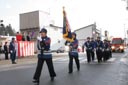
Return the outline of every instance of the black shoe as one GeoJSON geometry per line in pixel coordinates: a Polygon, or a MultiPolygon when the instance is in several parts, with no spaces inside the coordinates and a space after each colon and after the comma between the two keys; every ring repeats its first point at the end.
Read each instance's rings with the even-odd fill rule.
{"type": "Polygon", "coordinates": [[[90,64],[90,61],[87,63],[90,64]]]}
{"type": "Polygon", "coordinates": [[[34,78],[33,83],[39,84],[39,80],[35,80],[34,78]]]}
{"type": "Polygon", "coordinates": [[[12,64],[18,64],[16,62],[12,62],[12,64]]]}
{"type": "Polygon", "coordinates": [[[71,72],[73,71],[69,71],[69,74],[73,73],[71,72]]]}
{"type": "Polygon", "coordinates": [[[79,71],[80,71],[80,68],[76,69],[79,71]]]}
{"type": "Polygon", "coordinates": [[[51,77],[51,81],[54,81],[54,77],[51,77]]]}

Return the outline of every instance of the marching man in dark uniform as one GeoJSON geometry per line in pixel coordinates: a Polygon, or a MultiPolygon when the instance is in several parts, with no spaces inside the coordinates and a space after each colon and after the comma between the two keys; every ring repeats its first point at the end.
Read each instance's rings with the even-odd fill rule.
{"type": "Polygon", "coordinates": [[[91,39],[91,47],[92,45],[91,56],[93,62],[95,59],[95,53],[96,41],[95,43],[93,36],[91,39]]]}
{"type": "Polygon", "coordinates": [[[15,46],[16,48],[15,42],[15,38],[12,38],[12,41],[11,41],[9,46],[10,56],[12,63],[12,64],[16,64],[15,60],[16,58],[16,50],[15,46]]]}
{"type": "Polygon", "coordinates": [[[73,59],[74,57],[77,67],[78,72],[80,70],[80,66],[78,52],[77,50],[78,46],[78,40],[76,38],[76,32],[75,34],[73,31],[72,36],[74,40],[74,41],[70,43],[69,48],[70,48],[69,55],[69,73],[72,73],[73,71],[73,59]]]}
{"type": "Polygon", "coordinates": [[[84,45],[86,48],[87,58],[87,62],[90,63],[91,61],[91,55],[92,45],[90,39],[90,37],[87,37],[87,40],[84,44],[84,45]]]}
{"type": "Polygon", "coordinates": [[[109,52],[109,58],[112,58],[112,51],[111,46],[111,42],[108,40],[109,52]]]}
{"type": "Polygon", "coordinates": [[[7,42],[5,42],[4,49],[5,56],[5,60],[6,60],[10,59],[8,57],[9,50],[7,44],[7,42]]]}
{"type": "Polygon", "coordinates": [[[96,52],[98,63],[102,62],[102,60],[103,52],[102,54],[103,48],[103,43],[100,39],[100,37],[97,37],[96,48],[96,52]]]}
{"type": "Polygon", "coordinates": [[[103,53],[103,59],[105,63],[109,58],[109,46],[107,40],[105,38],[103,45],[104,48],[103,53]]]}
{"type": "Polygon", "coordinates": [[[54,79],[55,76],[56,78],[56,74],[54,70],[52,58],[52,55],[50,51],[50,47],[51,41],[49,37],[47,37],[47,31],[44,27],[43,30],[42,28],[40,32],[41,36],[41,39],[38,39],[37,44],[38,52],[39,50],[38,57],[38,61],[36,71],[33,78],[34,79],[33,83],[39,84],[41,74],[42,68],[44,61],[46,61],[46,65],[47,64],[51,79],[52,82],[54,79]]]}

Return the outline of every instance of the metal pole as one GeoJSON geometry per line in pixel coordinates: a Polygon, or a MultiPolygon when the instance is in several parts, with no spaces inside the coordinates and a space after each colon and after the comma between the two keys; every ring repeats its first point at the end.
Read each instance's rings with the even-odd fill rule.
{"type": "Polygon", "coordinates": [[[127,9],[128,11],[128,0],[127,0],[126,4],[127,3],[126,11],[127,9]]]}
{"type": "Polygon", "coordinates": [[[125,37],[125,23],[124,25],[124,39],[125,37]]]}
{"type": "Polygon", "coordinates": [[[100,28],[100,35],[102,41],[102,28],[100,28]]]}
{"type": "Polygon", "coordinates": [[[125,27],[125,23],[124,26],[124,39],[125,41],[124,42],[126,46],[126,34],[125,27]]]}

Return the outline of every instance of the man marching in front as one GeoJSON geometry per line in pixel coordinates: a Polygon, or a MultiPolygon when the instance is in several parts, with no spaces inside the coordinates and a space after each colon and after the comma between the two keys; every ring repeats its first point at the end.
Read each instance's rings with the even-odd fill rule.
{"type": "Polygon", "coordinates": [[[56,74],[54,70],[52,58],[52,53],[51,55],[50,48],[51,40],[48,36],[47,38],[47,31],[44,27],[43,29],[41,29],[40,33],[41,37],[42,38],[38,40],[37,43],[37,47],[39,52],[38,55],[38,61],[36,71],[33,78],[34,79],[33,83],[36,83],[38,85],[39,83],[41,74],[42,68],[44,61],[46,61],[46,65],[47,64],[51,79],[51,81],[53,81],[55,76],[56,76],[56,74]]]}
{"type": "Polygon", "coordinates": [[[69,73],[72,73],[73,71],[73,59],[74,57],[77,67],[78,72],[80,70],[80,66],[78,52],[77,50],[78,46],[78,40],[76,38],[76,33],[73,32],[72,35],[72,37],[74,41],[70,43],[69,48],[70,48],[69,55],[69,73]]]}

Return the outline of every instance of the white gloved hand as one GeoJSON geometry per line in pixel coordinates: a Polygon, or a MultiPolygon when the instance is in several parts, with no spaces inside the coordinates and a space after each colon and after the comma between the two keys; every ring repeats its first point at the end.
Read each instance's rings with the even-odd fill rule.
{"type": "Polygon", "coordinates": [[[94,48],[94,51],[96,51],[96,48],[94,48]]]}
{"type": "Polygon", "coordinates": [[[103,48],[102,51],[105,51],[103,48]]]}
{"type": "Polygon", "coordinates": [[[14,52],[12,51],[11,49],[10,53],[14,52]]]}
{"type": "Polygon", "coordinates": [[[42,41],[41,37],[37,37],[37,40],[42,41]]]}

